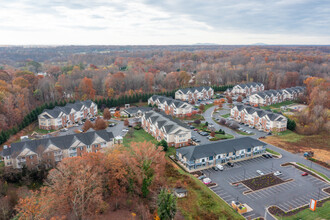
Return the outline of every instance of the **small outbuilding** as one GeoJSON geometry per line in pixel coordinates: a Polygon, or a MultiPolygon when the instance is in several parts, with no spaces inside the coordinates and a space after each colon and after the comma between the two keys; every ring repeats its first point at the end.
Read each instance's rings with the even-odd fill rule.
{"type": "Polygon", "coordinates": [[[175,188],[173,189],[174,195],[178,198],[183,198],[187,196],[188,192],[185,188],[175,188]]]}

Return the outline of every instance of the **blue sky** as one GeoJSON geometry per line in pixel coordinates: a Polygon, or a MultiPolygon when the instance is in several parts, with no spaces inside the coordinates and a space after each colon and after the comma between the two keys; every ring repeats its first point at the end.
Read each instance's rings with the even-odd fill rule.
{"type": "Polygon", "coordinates": [[[12,0],[0,0],[0,45],[15,44],[49,44],[62,45],[73,44],[94,45],[107,44],[111,45],[186,44],[205,43],[228,44],[252,44],[256,43],[277,44],[330,44],[330,0],[248,0],[243,1],[231,0],[174,0],[164,1],[140,0],[136,1],[128,0],[12,0]]]}

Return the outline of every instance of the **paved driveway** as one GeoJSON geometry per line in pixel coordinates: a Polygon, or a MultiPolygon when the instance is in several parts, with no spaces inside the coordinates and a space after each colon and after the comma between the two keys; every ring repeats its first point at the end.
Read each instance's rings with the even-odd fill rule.
{"type": "MultiPolygon", "coordinates": [[[[320,190],[330,186],[330,185],[312,176],[301,177],[302,171],[290,166],[288,167],[281,167],[280,164],[287,162],[287,158],[275,159],[267,159],[263,157],[258,157],[245,161],[237,162],[234,167],[229,167],[225,166],[225,171],[215,171],[212,169],[208,169],[203,171],[207,176],[211,178],[213,182],[217,182],[218,186],[212,189],[214,192],[229,204],[233,201],[239,200],[238,201],[251,207],[253,211],[243,215],[244,217],[252,219],[258,217],[264,216],[265,212],[265,208],[272,205],[276,205],[286,211],[308,204],[311,198],[318,200],[329,197],[330,195],[320,190]],[[280,170],[283,174],[280,178],[284,180],[294,179],[292,181],[288,182],[254,192],[245,195],[242,193],[249,190],[242,183],[237,186],[230,183],[232,183],[246,179],[257,177],[256,170],[261,170],[264,174],[272,173],[275,171],[280,170]]],[[[266,219],[273,219],[269,214],[266,219]]]]}

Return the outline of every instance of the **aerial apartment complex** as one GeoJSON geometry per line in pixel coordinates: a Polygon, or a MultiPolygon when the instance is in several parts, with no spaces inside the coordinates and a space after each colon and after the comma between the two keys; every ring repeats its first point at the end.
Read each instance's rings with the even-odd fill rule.
{"type": "Polygon", "coordinates": [[[175,99],[190,102],[194,101],[195,102],[199,100],[206,100],[211,99],[214,94],[214,90],[210,87],[209,86],[205,86],[203,87],[188,88],[180,89],[175,92],[175,99]]]}
{"type": "Polygon", "coordinates": [[[186,116],[193,113],[193,106],[187,103],[180,100],[176,100],[168,97],[155,95],[148,99],[148,104],[151,105],[155,105],[161,110],[165,112],[166,113],[164,114],[171,115],[178,117],[186,116]]]}
{"type": "Polygon", "coordinates": [[[265,110],[258,108],[253,107],[246,105],[241,104],[234,106],[231,110],[231,118],[241,123],[255,127],[256,129],[268,132],[273,131],[285,131],[287,128],[287,119],[284,115],[274,113],[270,111],[265,110]]]}
{"type": "Polygon", "coordinates": [[[303,94],[306,88],[299,86],[295,87],[277,90],[269,90],[256,93],[249,96],[249,101],[250,105],[257,106],[257,105],[261,106],[265,106],[277,103],[280,103],[284,101],[297,99],[299,95],[303,94]]]}
{"type": "Polygon", "coordinates": [[[183,123],[178,120],[172,119],[172,117],[159,112],[151,111],[146,113],[141,117],[141,122],[143,129],[154,137],[159,141],[163,139],[167,142],[169,146],[181,147],[189,145],[191,141],[191,132],[183,123]]]}
{"type": "Polygon", "coordinates": [[[191,146],[180,148],[176,150],[176,158],[183,166],[188,172],[193,172],[199,170],[205,169],[221,164],[249,159],[259,156],[266,151],[266,147],[265,149],[266,144],[258,140],[254,139],[250,137],[244,137],[240,138],[213,143],[201,145],[191,146]]]}
{"type": "Polygon", "coordinates": [[[264,86],[262,83],[252,82],[250,83],[245,83],[236,85],[231,89],[227,89],[226,94],[231,95],[244,95],[242,94],[249,95],[257,92],[264,91],[264,86]]]}
{"type": "Polygon", "coordinates": [[[97,115],[97,104],[90,100],[84,101],[78,101],[74,103],[69,103],[62,107],[56,106],[53,110],[46,109],[38,116],[39,128],[46,130],[52,130],[52,129],[56,130],[65,127],[70,127],[75,123],[79,122],[84,119],[88,119],[97,115]]]}
{"type": "Polygon", "coordinates": [[[13,143],[9,146],[5,146],[2,153],[4,158],[5,166],[21,169],[24,165],[29,168],[33,168],[37,166],[41,163],[43,163],[48,167],[53,167],[64,158],[71,157],[80,156],[84,153],[92,152],[96,152],[105,148],[113,146],[114,142],[114,138],[112,132],[108,132],[105,130],[99,130],[76,134],[53,137],[36,140],[28,140],[16,143],[13,143]]]}

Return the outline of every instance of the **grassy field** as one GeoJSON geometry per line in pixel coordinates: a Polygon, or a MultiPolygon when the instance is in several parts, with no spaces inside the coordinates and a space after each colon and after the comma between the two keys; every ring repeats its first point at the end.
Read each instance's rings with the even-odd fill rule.
{"type": "Polygon", "coordinates": [[[267,136],[263,141],[273,145],[277,146],[293,153],[303,153],[307,151],[314,151],[314,158],[325,162],[329,163],[330,159],[330,149],[329,145],[330,141],[330,136],[327,132],[323,132],[316,135],[301,135],[288,130],[283,132],[278,133],[271,136],[267,136]]]}
{"type": "Polygon", "coordinates": [[[51,129],[53,130],[47,130],[36,128],[34,131],[41,134],[46,134],[56,131],[56,130],[51,129]]]}
{"type": "Polygon", "coordinates": [[[313,169],[312,169],[309,167],[303,164],[299,163],[296,163],[299,165],[309,170],[314,172],[315,173],[316,173],[324,178],[329,181],[330,181],[330,179],[325,175],[324,174],[317,171],[313,169]]]}
{"type": "Polygon", "coordinates": [[[270,149],[266,148],[266,151],[275,155],[280,156],[281,154],[277,152],[270,149]]]}
{"type": "Polygon", "coordinates": [[[259,107],[266,110],[280,109],[281,106],[289,105],[295,103],[294,101],[285,101],[283,102],[274,104],[272,105],[259,107]]]}
{"type": "Polygon", "coordinates": [[[133,137],[128,137],[128,135],[127,135],[123,138],[123,142],[124,146],[128,147],[131,142],[142,142],[146,141],[149,142],[149,141],[155,144],[157,144],[158,143],[156,139],[151,135],[143,130],[143,129],[138,130],[132,129],[134,130],[133,137]]]}
{"type": "Polygon", "coordinates": [[[167,183],[169,187],[175,187],[179,183],[183,185],[188,191],[188,196],[184,198],[178,199],[178,209],[185,219],[245,219],[237,213],[227,204],[214,193],[199,180],[184,171],[175,165],[172,165],[173,162],[168,162],[165,175],[167,183]]]}
{"type": "Polygon", "coordinates": [[[221,116],[221,117],[226,118],[228,118],[230,115],[230,113],[222,115],[221,116]]]}
{"type": "Polygon", "coordinates": [[[305,220],[318,220],[329,219],[330,207],[330,201],[328,201],[324,203],[322,207],[317,207],[315,211],[313,211],[308,208],[300,212],[295,215],[287,217],[278,217],[279,219],[284,220],[296,220],[300,219],[305,220]]]}
{"type": "Polygon", "coordinates": [[[224,134],[226,135],[220,134],[215,134],[215,137],[219,139],[229,139],[234,138],[234,136],[229,134],[224,134]]]}

